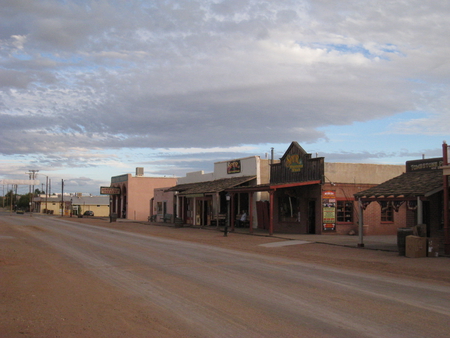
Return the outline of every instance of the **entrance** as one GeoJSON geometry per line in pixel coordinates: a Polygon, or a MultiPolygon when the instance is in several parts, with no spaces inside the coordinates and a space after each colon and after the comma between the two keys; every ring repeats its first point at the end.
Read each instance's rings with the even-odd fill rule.
{"type": "Polygon", "coordinates": [[[316,233],[315,228],[316,230],[316,203],[314,200],[310,200],[308,204],[308,234],[314,234],[316,233]]]}
{"type": "Polygon", "coordinates": [[[211,208],[212,198],[208,197],[205,198],[201,198],[196,200],[196,210],[195,221],[195,225],[200,225],[202,226],[211,224],[211,214],[212,206],[211,208]]]}

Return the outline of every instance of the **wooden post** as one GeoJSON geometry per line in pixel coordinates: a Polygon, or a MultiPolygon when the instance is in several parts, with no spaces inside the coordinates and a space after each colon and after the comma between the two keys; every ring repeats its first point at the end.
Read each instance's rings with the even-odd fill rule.
{"type": "Polygon", "coordinates": [[[269,227],[269,235],[273,235],[274,225],[274,197],[275,189],[274,191],[270,191],[270,204],[269,227]]]}
{"type": "MultiPolygon", "coordinates": [[[[450,255],[450,247],[449,226],[449,194],[448,187],[449,189],[448,179],[448,175],[443,175],[443,210],[444,232],[444,250],[446,255],[450,255]]],[[[446,142],[444,141],[442,146],[443,154],[443,166],[448,166],[448,147],[446,142]]]]}

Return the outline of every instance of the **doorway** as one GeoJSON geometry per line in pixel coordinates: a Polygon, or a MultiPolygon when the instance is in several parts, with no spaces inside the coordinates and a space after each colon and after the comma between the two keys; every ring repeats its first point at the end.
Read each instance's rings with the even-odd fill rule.
{"type": "Polygon", "coordinates": [[[315,234],[316,232],[316,201],[314,200],[310,200],[308,203],[308,234],[315,234]]]}

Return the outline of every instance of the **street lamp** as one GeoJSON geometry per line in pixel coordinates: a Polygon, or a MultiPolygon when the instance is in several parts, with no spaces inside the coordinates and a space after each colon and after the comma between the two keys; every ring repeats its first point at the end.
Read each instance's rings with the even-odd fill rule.
{"type": "Polygon", "coordinates": [[[224,235],[225,236],[227,236],[228,230],[229,225],[230,227],[230,201],[231,197],[229,193],[226,194],[227,208],[227,219],[225,224],[224,235]]]}

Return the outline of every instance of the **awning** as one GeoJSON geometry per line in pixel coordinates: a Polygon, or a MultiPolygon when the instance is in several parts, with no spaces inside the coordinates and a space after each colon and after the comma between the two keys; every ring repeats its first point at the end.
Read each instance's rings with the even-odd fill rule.
{"type": "Polygon", "coordinates": [[[211,181],[193,183],[183,184],[177,185],[166,190],[167,191],[177,191],[181,195],[207,194],[217,193],[249,182],[257,178],[255,176],[240,176],[242,177],[237,177],[220,179],[211,181]]]}
{"type": "Polygon", "coordinates": [[[316,181],[294,182],[289,183],[265,184],[258,185],[252,186],[243,186],[227,189],[227,191],[232,192],[238,193],[241,192],[257,192],[270,191],[274,191],[278,189],[289,188],[310,185],[321,184],[321,180],[316,180],[316,181]]]}
{"type": "Polygon", "coordinates": [[[371,188],[354,194],[355,198],[367,201],[376,200],[392,200],[396,199],[401,200],[414,200],[420,196],[427,197],[440,191],[443,189],[443,171],[440,169],[433,169],[435,170],[420,171],[403,173],[403,174],[371,188]]]}

